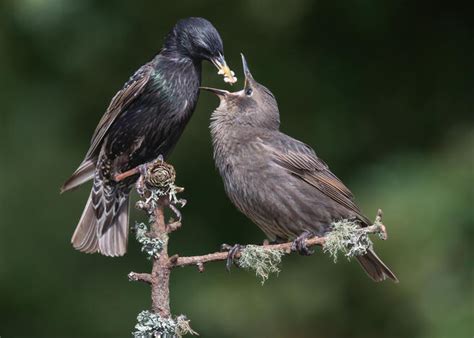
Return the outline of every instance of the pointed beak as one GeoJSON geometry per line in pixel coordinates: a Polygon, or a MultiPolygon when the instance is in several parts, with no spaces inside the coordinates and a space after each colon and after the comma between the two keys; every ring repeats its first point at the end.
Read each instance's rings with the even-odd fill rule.
{"type": "Polygon", "coordinates": [[[224,79],[224,82],[231,84],[231,85],[238,81],[237,80],[236,76],[235,78],[235,73],[230,69],[228,65],[227,65],[223,55],[220,54],[218,57],[211,59],[211,61],[218,70],[218,75],[223,75],[224,79]]]}
{"type": "Polygon", "coordinates": [[[244,89],[245,88],[247,87],[249,81],[253,80],[253,77],[248,67],[248,65],[244,55],[241,52],[242,64],[245,77],[244,89]]]}
{"type": "Polygon", "coordinates": [[[220,98],[222,98],[228,94],[229,94],[229,91],[219,89],[208,87],[200,87],[201,90],[203,90],[211,92],[218,96],[220,98]]]}

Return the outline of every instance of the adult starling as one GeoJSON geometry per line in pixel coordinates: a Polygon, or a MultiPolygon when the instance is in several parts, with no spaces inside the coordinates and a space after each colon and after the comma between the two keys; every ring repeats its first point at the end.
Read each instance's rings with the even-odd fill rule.
{"type": "Polygon", "coordinates": [[[71,240],[75,249],[88,253],[98,252],[107,256],[120,256],[126,253],[128,229],[129,191],[138,178],[136,174],[118,183],[114,179],[115,175],[150,161],[160,155],[167,157],[175,146],[194,110],[198,99],[201,76],[202,59],[213,63],[224,76],[224,81],[232,83],[236,81],[234,74],[228,67],[224,58],[223,45],[220,35],[210,22],[202,18],[188,18],[178,21],[166,37],[161,50],[154,58],[136,71],[120,91],[115,95],[93,134],[90,147],[84,159],[72,176],[61,188],[61,192],[70,190],[93,178],[93,186],[85,208],[71,240]]]}
{"type": "MultiPolygon", "coordinates": [[[[210,127],[213,141],[215,163],[222,177],[226,193],[235,206],[261,228],[271,241],[282,241],[295,240],[296,247],[303,253],[308,253],[304,239],[314,235],[323,236],[328,232],[333,221],[344,219],[354,219],[363,227],[371,224],[354,202],[352,193],[330,170],[309,146],[279,131],[280,122],[277,101],[268,89],[254,80],[242,55],[245,78],[244,89],[235,93],[211,88],[202,88],[214,92],[220,99],[220,105],[212,114],[210,127]]],[[[371,249],[366,254],[357,258],[364,269],[374,281],[381,281],[388,277],[397,282],[396,277],[371,249]]]]}

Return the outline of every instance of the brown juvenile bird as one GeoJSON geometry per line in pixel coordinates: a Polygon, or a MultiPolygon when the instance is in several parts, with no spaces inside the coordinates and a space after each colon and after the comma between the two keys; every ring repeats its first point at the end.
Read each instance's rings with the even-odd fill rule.
{"type": "MultiPolygon", "coordinates": [[[[243,66],[245,75],[245,85],[243,90],[232,93],[222,90],[210,88],[203,88],[216,94],[220,99],[220,105],[212,114],[210,127],[213,141],[215,163],[223,179],[226,193],[237,208],[261,228],[268,238],[274,241],[282,241],[295,240],[295,245],[301,253],[310,253],[304,244],[306,238],[315,235],[322,236],[330,230],[330,226],[333,221],[343,219],[354,219],[363,227],[372,224],[354,202],[352,193],[330,170],[309,146],[279,131],[280,124],[278,107],[274,96],[268,89],[254,80],[242,55],[243,66]]],[[[374,281],[381,281],[388,277],[397,282],[397,278],[371,249],[365,255],[356,257],[364,269],[374,281]]]]}

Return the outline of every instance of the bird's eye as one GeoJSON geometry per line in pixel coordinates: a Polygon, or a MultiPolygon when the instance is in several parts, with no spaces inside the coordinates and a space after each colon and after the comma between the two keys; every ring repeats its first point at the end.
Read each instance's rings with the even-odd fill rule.
{"type": "Polygon", "coordinates": [[[249,89],[246,89],[245,93],[247,96],[251,96],[253,92],[252,88],[247,88],[249,89]]]}

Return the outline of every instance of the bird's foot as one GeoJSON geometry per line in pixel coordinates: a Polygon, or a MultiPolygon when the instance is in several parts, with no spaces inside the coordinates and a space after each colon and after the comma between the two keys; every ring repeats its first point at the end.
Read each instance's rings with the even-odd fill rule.
{"type": "Polygon", "coordinates": [[[147,175],[148,167],[149,163],[145,163],[143,164],[142,164],[137,167],[138,168],[138,172],[142,177],[143,175],[143,177],[147,175]]]}
{"type": "Polygon", "coordinates": [[[307,256],[314,254],[314,250],[310,250],[306,245],[306,240],[309,238],[313,237],[312,233],[308,231],[305,231],[295,239],[292,244],[291,249],[293,251],[297,251],[300,255],[307,256]]]}
{"type": "Polygon", "coordinates": [[[228,254],[226,262],[226,270],[230,272],[230,270],[232,266],[235,261],[236,256],[240,251],[243,247],[239,244],[235,244],[234,246],[231,246],[227,244],[222,244],[221,247],[221,251],[228,251],[228,254]]]}

